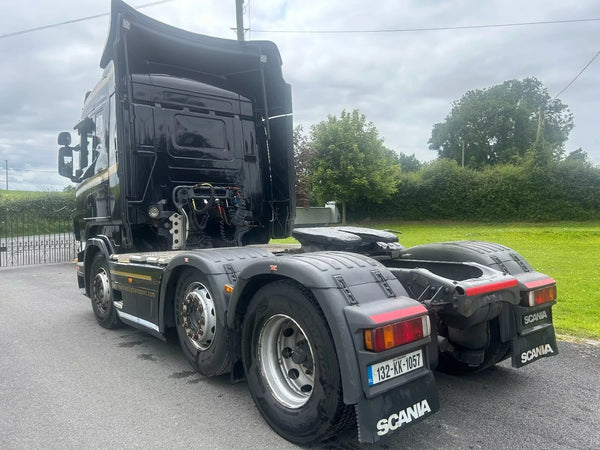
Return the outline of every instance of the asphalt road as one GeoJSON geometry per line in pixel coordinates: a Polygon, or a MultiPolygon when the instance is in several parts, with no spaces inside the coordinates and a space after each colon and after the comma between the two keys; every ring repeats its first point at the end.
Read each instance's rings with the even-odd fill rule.
{"type": "MultiPolygon", "coordinates": [[[[232,449],[297,448],[273,432],[259,414],[244,383],[230,385],[226,377],[206,378],[192,372],[176,343],[166,343],[128,327],[113,331],[105,330],[96,324],[88,299],[81,295],[76,285],[74,263],[0,269],[0,449],[43,448],[205,448],[232,449]]],[[[467,377],[458,377],[436,374],[442,409],[427,420],[395,434],[385,442],[371,447],[358,445],[354,430],[322,445],[325,449],[394,448],[544,448],[600,448],[600,347],[560,341],[560,355],[517,370],[504,363],[483,373],[467,377]]]]}

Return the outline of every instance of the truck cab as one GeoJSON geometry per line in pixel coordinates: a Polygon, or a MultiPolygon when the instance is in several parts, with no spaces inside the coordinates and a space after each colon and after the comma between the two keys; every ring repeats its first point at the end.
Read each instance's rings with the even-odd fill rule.
{"type": "Polygon", "coordinates": [[[66,132],[59,134],[59,173],[77,183],[76,237],[84,242],[91,236],[106,235],[116,252],[223,247],[267,243],[270,239],[290,236],[295,213],[292,148],[291,89],[282,77],[280,56],[276,46],[268,41],[240,42],[193,34],[155,21],[136,12],[122,2],[113,4],[111,27],[101,61],[103,76],[94,89],[86,94],[81,118],[74,128],[77,133],[77,145],[70,147],[70,135],[66,132]]]}

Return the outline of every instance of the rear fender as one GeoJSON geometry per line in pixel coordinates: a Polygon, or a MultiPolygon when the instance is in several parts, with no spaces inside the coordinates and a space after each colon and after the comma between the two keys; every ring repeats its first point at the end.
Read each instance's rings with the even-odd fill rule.
{"type": "Polygon", "coordinates": [[[110,261],[110,255],[114,253],[114,249],[108,237],[106,236],[100,235],[87,240],[85,249],[83,253],[83,261],[78,261],[78,277],[83,278],[83,286],[81,282],[79,282],[80,288],[84,286],[86,295],[90,296],[89,287],[86,282],[89,278],[89,268],[94,255],[99,252],[103,254],[107,262],[110,261]]]}
{"type": "Polygon", "coordinates": [[[426,307],[416,301],[405,297],[368,302],[359,308],[347,306],[344,311],[358,357],[358,363],[363,393],[356,406],[360,442],[372,443],[376,442],[396,430],[413,424],[436,412],[439,408],[439,400],[434,378],[429,362],[437,359],[437,346],[430,344],[437,342],[435,333],[404,345],[380,352],[369,351],[365,348],[363,330],[387,325],[402,320],[428,315],[426,307]],[[408,358],[422,361],[422,366],[415,368],[406,367],[407,371],[382,381],[375,377],[376,365],[380,363],[388,363],[396,361],[402,367],[401,361],[408,358]]]}
{"type": "MultiPolygon", "coordinates": [[[[524,301],[512,308],[512,313],[506,322],[511,321],[514,328],[510,337],[512,341],[512,367],[521,367],[542,358],[558,355],[558,350],[552,318],[552,308],[556,303],[555,299],[548,302],[533,306],[527,306],[524,301]]],[[[518,275],[521,299],[525,300],[530,292],[541,289],[555,286],[555,280],[537,272],[518,275]]]]}
{"type": "MultiPolygon", "coordinates": [[[[421,305],[409,298],[401,284],[386,268],[376,261],[363,255],[341,252],[316,252],[311,253],[270,258],[248,265],[240,274],[229,304],[228,325],[231,329],[239,329],[247,305],[258,288],[267,281],[283,278],[294,280],[311,291],[324,315],[332,335],[339,361],[344,394],[344,403],[355,404],[365,396],[366,376],[359,361],[359,346],[362,345],[358,327],[362,324],[372,324],[369,318],[375,310],[383,312],[421,305]],[[347,311],[351,311],[353,326],[349,326],[347,311]]],[[[420,344],[427,345],[428,341],[420,344]]]]}
{"type": "MultiPolygon", "coordinates": [[[[530,291],[556,283],[553,279],[534,270],[531,266],[520,254],[509,248],[501,245],[487,242],[459,241],[423,245],[407,249],[402,258],[426,261],[426,265],[436,261],[441,264],[448,262],[472,264],[477,263],[504,274],[509,274],[517,281],[509,300],[503,302],[498,316],[500,331],[500,341],[512,343],[512,365],[517,368],[543,357],[555,356],[558,352],[552,320],[551,307],[556,303],[554,301],[535,307],[523,306],[522,300],[530,291]]],[[[470,324],[459,323],[463,329],[470,324]]],[[[451,316],[443,319],[453,320],[451,316]]],[[[482,298],[491,298],[491,295],[482,298]]]]}
{"type": "Polygon", "coordinates": [[[513,275],[521,273],[534,272],[533,268],[529,264],[519,253],[508,247],[494,243],[478,241],[456,241],[454,242],[448,242],[429,244],[408,248],[402,257],[408,259],[431,261],[454,262],[474,262],[493,269],[513,275]]]}
{"type": "Polygon", "coordinates": [[[234,286],[238,280],[237,274],[250,264],[264,265],[263,261],[273,257],[271,253],[265,249],[245,247],[247,248],[220,248],[177,252],[176,256],[172,257],[164,269],[161,277],[159,312],[159,330],[164,333],[167,328],[175,325],[172,309],[173,309],[174,294],[180,272],[187,267],[196,270],[204,275],[210,284],[209,288],[213,296],[224,304],[224,309],[227,313],[230,302],[230,295],[225,290],[225,285],[234,286]]]}

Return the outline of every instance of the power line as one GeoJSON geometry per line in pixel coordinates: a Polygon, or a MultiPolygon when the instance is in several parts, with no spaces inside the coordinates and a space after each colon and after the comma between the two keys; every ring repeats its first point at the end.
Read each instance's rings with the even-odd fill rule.
{"type": "Polygon", "coordinates": [[[457,26],[421,28],[388,29],[360,30],[262,30],[252,29],[251,31],[257,33],[268,33],[313,34],[333,34],[356,33],[387,33],[410,32],[421,32],[438,31],[459,30],[493,28],[524,26],[576,23],[600,21],[600,18],[588,18],[584,19],[572,19],[549,21],[526,22],[498,24],[475,25],[457,26]]]}
{"type": "Polygon", "coordinates": [[[592,58],[583,68],[559,93],[553,98],[557,98],[569,88],[579,77],[593,62],[600,54],[599,50],[592,58]]]}
{"type": "Polygon", "coordinates": [[[18,168],[8,167],[8,160],[3,160],[5,161],[4,168],[0,167],[0,169],[8,171],[26,172],[47,173],[56,173],[56,170],[52,170],[32,169],[24,169],[18,168]]]}
{"type": "MultiPolygon", "coordinates": [[[[110,13],[102,13],[96,15],[75,19],[53,24],[37,27],[1,35],[0,34],[0,39],[29,33],[42,30],[61,26],[65,25],[89,20],[110,15],[110,13]]],[[[173,1],[174,0],[161,0],[141,5],[135,8],[140,9],[156,5],[173,1]]]]}

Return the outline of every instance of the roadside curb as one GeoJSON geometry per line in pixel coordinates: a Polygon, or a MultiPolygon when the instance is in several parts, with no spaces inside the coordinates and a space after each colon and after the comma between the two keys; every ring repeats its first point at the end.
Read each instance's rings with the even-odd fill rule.
{"type": "Polygon", "coordinates": [[[558,340],[574,343],[583,344],[598,347],[600,347],[600,340],[596,340],[576,337],[574,336],[558,334],[556,336],[558,340]]]}

